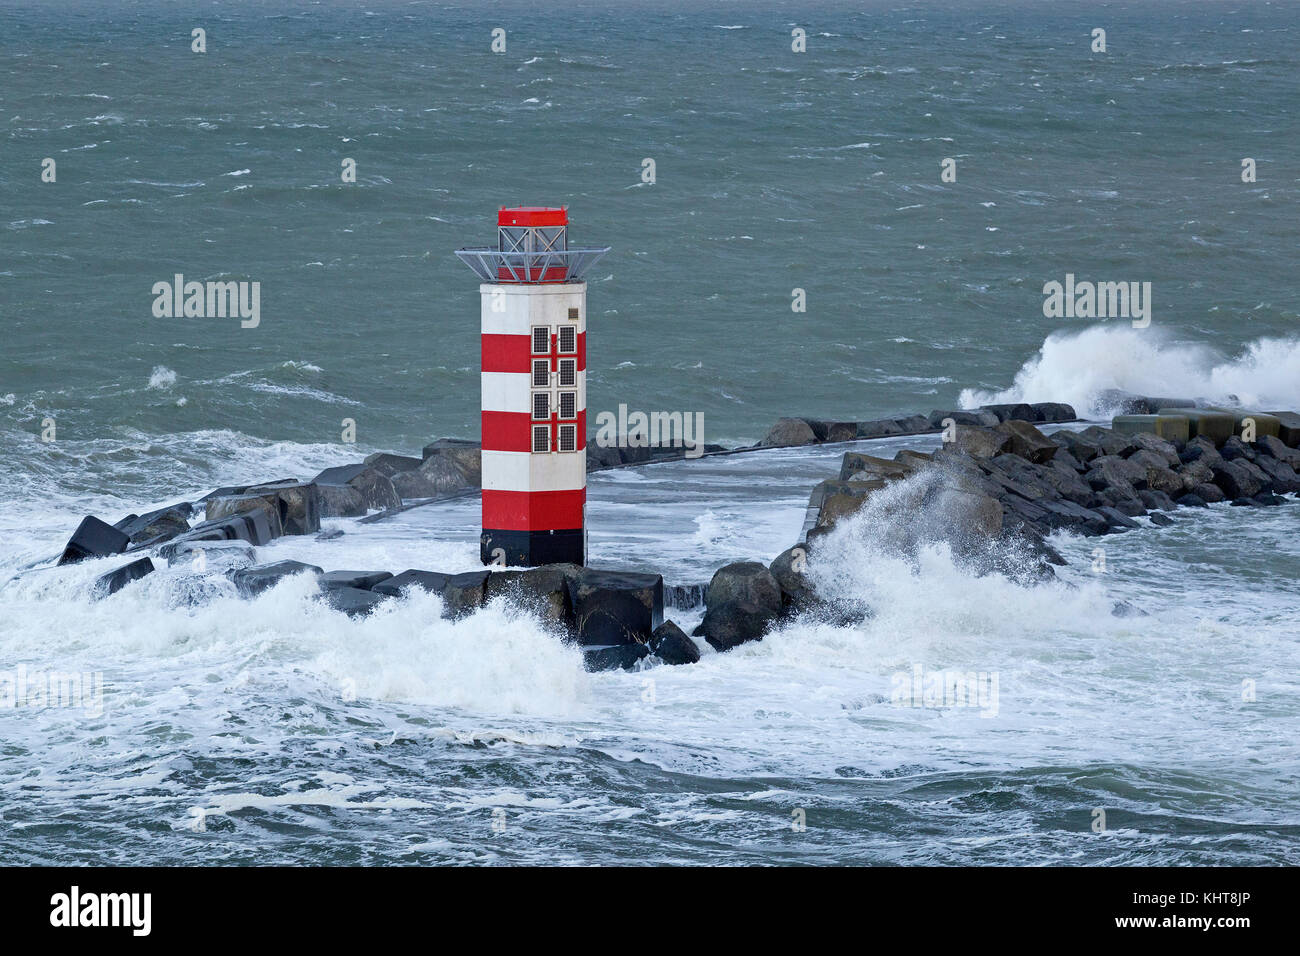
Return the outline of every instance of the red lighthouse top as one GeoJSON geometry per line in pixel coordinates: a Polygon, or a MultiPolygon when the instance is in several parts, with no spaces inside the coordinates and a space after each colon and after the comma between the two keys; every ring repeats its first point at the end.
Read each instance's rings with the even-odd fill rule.
{"type": "Polygon", "coordinates": [[[498,241],[496,247],[466,247],[455,252],[485,283],[570,283],[583,281],[587,272],[610,247],[570,248],[567,234],[567,209],[563,207],[522,206],[498,208],[498,241]]]}
{"type": "Polygon", "coordinates": [[[567,209],[559,207],[523,206],[525,207],[501,207],[498,213],[498,226],[544,227],[567,226],[567,209]]]}

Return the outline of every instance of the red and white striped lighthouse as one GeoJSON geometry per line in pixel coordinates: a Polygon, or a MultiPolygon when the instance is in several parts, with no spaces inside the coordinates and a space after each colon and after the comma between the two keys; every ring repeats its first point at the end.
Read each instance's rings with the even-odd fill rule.
{"type": "Polygon", "coordinates": [[[569,249],[567,237],[567,212],[564,208],[520,207],[499,209],[497,247],[465,248],[455,252],[481,278],[482,498],[482,562],[530,566],[559,562],[585,563],[586,421],[586,272],[609,248],[569,249]]]}

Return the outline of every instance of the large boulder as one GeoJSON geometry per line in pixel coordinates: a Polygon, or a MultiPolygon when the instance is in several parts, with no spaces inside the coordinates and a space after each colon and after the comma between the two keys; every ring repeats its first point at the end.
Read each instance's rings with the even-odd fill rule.
{"type": "Polygon", "coordinates": [[[341,611],[351,617],[363,617],[371,613],[385,601],[389,599],[387,595],[359,588],[340,587],[331,589],[323,589],[320,593],[322,600],[333,609],[341,611]]]}
{"type": "Polygon", "coordinates": [[[1259,462],[1260,457],[1271,457],[1287,464],[1294,469],[1300,469],[1300,452],[1285,444],[1280,438],[1272,436],[1263,436],[1257,440],[1256,445],[1257,453],[1256,462],[1259,462]]]}
{"type": "Polygon", "coordinates": [[[811,428],[818,442],[836,442],[851,441],[857,439],[857,422],[840,422],[806,418],[802,419],[811,428]]]}
{"type": "Polygon", "coordinates": [[[363,590],[372,590],[374,586],[392,578],[392,573],[385,571],[337,570],[321,574],[318,579],[318,587],[322,590],[335,590],[345,588],[353,588],[363,590]]]}
{"type": "Polygon", "coordinates": [[[932,430],[927,416],[917,414],[907,417],[895,420],[895,423],[903,434],[911,435],[924,433],[932,430]]]}
{"type": "Polygon", "coordinates": [[[401,573],[383,580],[373,585],[370,589],[378,593],[394,596],[399,596],[414,588],[430,593],[441,594],[451,575],[438,572],[433,572],[416,569],[409,569],[401,573]]]}
{"type": "Polygon", "coordinates": [[[899,421],[890,419],[857,422],[856,437],[860,439],[870,439],[902,435],[906,432],[899,421]]]}
{"type": "Polygon", "coordinates": [[[97,577],[93,587],[93,593],[98,598],[103,598],[116,593],[133,581],[137,580],[153,572],[154,566],[151,560],[146,557],[134,561],[97,577]]]}
{"type": "Polygon", "coordinates": [[[679,665],[695,663],[700,659],[700,651],[694,641],[688,636],[672,621],[665,620],[652,633],[648,643],[652,653],[666,664],[679,665]]]}
{"type": "Polygon", "coordinates": [[[1169,467],[1168,459],[1154,451],[1144,449],[1129,456],[1126,461],[1143,469],[1144,477],[1133,485],[1137,488],[1147,488],[1170,495],[1183,493],[1184,485],[1182,478],[1169,467]]]}
{"type": "Polygon", "coordinates": [[[582,650],[585,670],[595,672],[621,669],[632,670],[640,662],[650,655],[650,648],[644,643],[632,643],[608,646],[583,646],[582,650]]]}
{"type": "Polygon", "coordinates": [[[981,406],[981,410],[991,412],[997,417],[999,422],[1005,422],[1011,420],[1019,420],[1027,422],[1032,422],[1037,420],[1033,407],[1025,403],[1016,403],[1014,404],[1002,404],[981,406]]]}
{"type": "Polygon", "coordinates": [[[787,549],[775,558],[769,566],[769,570],[776,581],[783,595],[783,603],[799,610],[806,610],[816,607],[821,603],[806,574],[809,551],[807,545],[799,544],[787,549]]]}
{"type": "Polygon", "coordinates": [[[807,422],[798,418],[781,418],[772,427],[759,443],[759,447],[780,447],[799,446],[816,443],[817,439],[815,432],[807,422]]]}
{"type": "Polygon", "coordinates": [[[1012,447],[1012,438],[1008,433],[991,427],[961,424],[956,428],[955,445],[958,450],[976,459],[990,459],[1007,452],[1012,447]]]}
{"type": "Polygon", "coordinates": [[[859,480],[895,480],[907,477],[911,469],[898,461],[894,461],[856,452],[846,452],[841,460],[840,481],[859,480]]]}
{"type": "Polygon", "coordinates": [[[204,541],[181,540],[167,549],[165,555],[160,553],[160,557],[165,557],[169,567],[189,564],[197,571],[241,568],[253,565],[256,559],[256,550],[252,545],[240,540],[204,541]]]}
{"type": "Polygon", "coordinates": [[[1033,421],[1043,423],[1067,422],[1077,420],[1077,413],[1073,406],[1065,403],[1044,402],[1031,404],[1035,414],[1033,421]]]}
{"type": "Polygon", "coordinates": [[[1013,419],[1002,422],[993,430],[1007,435],[1010,441],[1008,451],[1035,464],[1044,464],[1052,459],[1060,447],[1047,438],[1033,425],[1026,421],[1013,419]]]}
{"type": "Polygon", "coordinates": [[[183,502],[178,504],[137,516],[133,515],[113,525],[128,536],[132,545],[152,545],[162,543],[189,531],[189,519],[193,512],[193,506],[188,502],[183,502]]]}
{"type": "Polygon", "coordinates": [[[1099,491],[1112,487],[1119,487],[1132,490],[1143,484],[1146,478],[1145,469],[1140,463],[1114,455],[1104,455],[1092,460],[1084,479],[1093,489],[1099,491]]]}
{"type": "Polygon", "coordinates": [[[371,466],[362,463],[325,469],[312,480],[320,491],[321,517],[360,517],[373,510],[386,510],[401,506],[401,499],[389,477],[371,466]]]}
{"type": "Polygon", "coordinates": [[[422,463],[423,459],[386,453],[375,453],[365,458],[364,463],[387,477],[391,478],[397,474],[418,468],[422,463]]]}
{"type": "Polygon", "coordinates": [[[455,619],[473,613],[483,606],[489,573],[486,569],[451,575],[442,588],[442,596],[444,603],[443,616],[455,619]]]}
{"type": "Polygon", "coordinates": [[[1170,441],[1151,433],[1144,432],[1134,434],[1130,436],[1132,447],[1123,457],[1130,457],[1138,451],[1145,451],[1155,454],[1164,461],[1166,467],[1173,468],[1179,467],[1181,462],[1179,446],[1170,441]]]}
{"type": "Polygon", "coordinates": [[[1265,481],[1261,472],[1245,460],[1225,461],[1212,468],[1214,483],[1229,500],[1256,495],[1265,489],[1265,481]]]}
{"type": "Polygon", "coordinates": [[[1254,467],[1264,474],[1272,486],[1272,491],[1279,494],[1284,494],[1300,491],[1300,476],[1292,466],[1273,457],[1260,454],[1253,463],[1254,467]]]}
{"type": "Polygon", "coordinates": [[[422,453],[425,461],[435,457],[442,457],[455,464],[471,486],[481,485],[482,466],[481,461],[481,446],[479,442],[461,439],[443,438],[425,445],[422,453]]]}
{"type": "Polygon", "coordinates": [[[395,473],[392,478],[395,489],[403,499],[436,497],[481,486],[481,453],[478,447],[462,443],[444,444],[452,440],[444,439],[427,447],[431,454],[414,468],[395,473]]]}
{"type": "Polygon", "coordinates": [[[1093,459],[1105,454],[1100,441],[1092,436],[1085,436],[1081,433],[1068,430],[1061,430],[1051,435],[1051,440],[1063,450],[1069,452],[1080,464],[1085,465],[1093,459]]]}
{"type": "Polygon", "coordinates": [[[1000,423],[997,415],[992,412],[981,409],[975,410],[932,410],[926,418],[932,429],[941,429],[945,427],[943,423],[946,419],[950,419],[957,425],[992,427],[1000,423]]]}
{"type": "Polygon", "coordinates": [[[716,571],[709,585],[706,613],[698,631],[716,650],[726,650],[748,641],[760,638],[786,609],[782,590],[770,571],[762,563],[752,561],[729,564],[716,571]]]}
{"type": "Polygon", "coordinates": [[[561,563],[544,565],[526,570],[492,571],[488,578],[485,600],[490,601],[502,597],[540,618],[545,623],[558,626],[567,631],[574,629],[575,623],[570,593],[570,582],[584,570],[576,564],[561,563]]]}
{"type": "Polygon", "coordinates": [[[817,514],[815,528],[829,528],[844,518],[856,513],[872,494],[884,488],[887,483],[883,480],[858,480],[846,481],[826,480],[815,486],[810,498],[810,508],[815,509],[817,514]]]}
{"type": "Polygon", "coordinates": [[[626,572],[580,568],[567,578],[570,601],[578,643],[585,645],[615,645],[647,642],[656,628],[663,622],[663,578],[657,574],[626,572]]]}
{"type": "Polygon", "coordinates": [[[278,562],[235,570],[229,575],[239,595],[248,598],[254,597],[268,590],[286,578],[294,575],[306,573],[317,575],[324,573],[320,567],[293,560],[286,560],[278,562]]]}
{"type": "Polygon", "coordinates": [[[206,502],[206,517],[210,521],[253,510],[266,510],[278,519],[280,531],[286,535],[314,534],[320,530],[320,506],[318,489],[313,482],[248,487],[242,494],[210,499],[206,502]]]}
{"type": "Polygon", "coordinates": [[[101,557],[119,554],[125,550],[131,542],[129,536],[120,530],[93,516],[87,516],[82,521],[65,546],[64,551],[58,561],[59,566],[76,563],[91,557],[101,557]]]}

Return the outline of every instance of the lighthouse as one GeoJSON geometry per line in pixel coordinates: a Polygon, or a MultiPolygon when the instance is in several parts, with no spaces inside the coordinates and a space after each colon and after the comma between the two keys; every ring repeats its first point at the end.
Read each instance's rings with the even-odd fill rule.
{"type": "Polygon", "coordinates": [[[586,563],[586,273],[609,248],[569,248],[567,209],[547,207],[516,207],[499,209],[497,247],[466,247],[455,252],[481,279],[482,509],[481,557],[484,563],[530,566],[559,562],[586,563]]]}

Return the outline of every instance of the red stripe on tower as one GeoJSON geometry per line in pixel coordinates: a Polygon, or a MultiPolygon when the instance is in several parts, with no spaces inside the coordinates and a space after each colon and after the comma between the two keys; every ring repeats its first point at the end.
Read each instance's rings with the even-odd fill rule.
{"type": "Polygon", "coordinates": [[[456,254],[480,276],[482,381],[482,560],[490,564],[529,565],[557,562],[585,563],[586,439],[586,272],[607,249],[573,249],[568,246],[566,209],[550,207],[517,207],[498,210],[498,246],[460,249],[456,254]]]}

